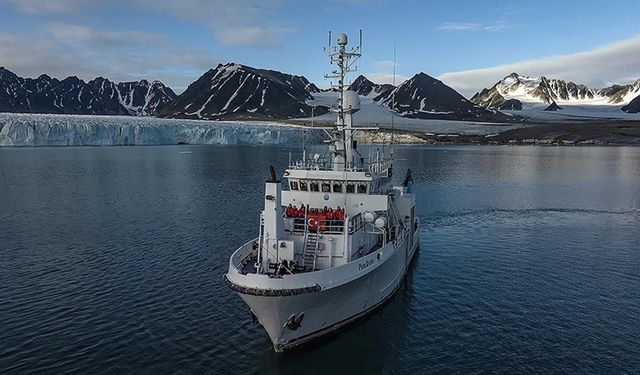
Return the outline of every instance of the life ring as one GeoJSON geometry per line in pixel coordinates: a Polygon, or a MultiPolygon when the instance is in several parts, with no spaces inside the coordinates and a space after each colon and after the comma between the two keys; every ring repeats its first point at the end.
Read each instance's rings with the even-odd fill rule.
{"type": "Polygon", "coordinates": [[[308,220],[308,224],[309,230],[314,232],[318,230],[317,229],[318,223],[316,218],[309,218],[308,220]]]}

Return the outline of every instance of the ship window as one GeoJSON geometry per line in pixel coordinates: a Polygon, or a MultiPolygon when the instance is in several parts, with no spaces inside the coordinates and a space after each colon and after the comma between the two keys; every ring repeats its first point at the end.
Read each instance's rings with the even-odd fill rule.
{"type": "Polygon", "coordinates": [[[361,194],[366,194],[367,192],[367,185],[365,184],[358,184],[358,193],[361,194]]]}
{"type": "Polygon", "coordinates": [[[321,184],[322,192],[330,192],[331,190],[330,183],[326,182],[324,182],[321,184]]]}
{"type": "Polygon", "coordinates": [[[342,183],[334,183],[333,186],[333,192],[337,193],[341,193],[342,191],[342,183]]]}
{"type": "Polygon", "coordinates": [[[298,182],[296,181],[291,181],[290,184],[290,189],[293,190],[298,190],[298,182]]]}
{"type": "Polygon", "coordinates": [[[319,186],[318,182],[310,182],[309,186],[310,190],[309,188],[310,191],[318,192],[319,190],[319,186]]]}
{"type": "Polygon", "coordinates": [[[308,190],[306,181],[300,181],[299,186],[301,191],[306,191],[308,190]]]}
{"type": "Polygon", "coordinates": [[[346,187],[346,193],[355,193],[355,185],[353,184],[347,184],[346,187]]]}

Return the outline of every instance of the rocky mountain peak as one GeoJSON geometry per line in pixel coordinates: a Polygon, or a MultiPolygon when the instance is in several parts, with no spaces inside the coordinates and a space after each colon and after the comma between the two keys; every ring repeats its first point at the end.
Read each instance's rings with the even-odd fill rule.
{"type": "Polygon", "coordinates": [[[405,81],[391,92],[387,97],[381,100],[382,104],[397,112],[402,116],[416,118],[428,118],[460,120],[499,118],[507,119],[505,115],[495,111],[490,111],[475,105],[449,86],[425,73],[421,72],[415,75],[410,79],[405,81]]]}
{"type": "MultiPolygon", "coordinates": [[[[206,72],[189,86],[167,109],[163,111],[163,116],[170,117],[201,119],[257,119],[305,117],[310,115],[311,107],[304,102],[313,99],[311,91],[320,91],[304,77],[287,74],[272,70],[255,68],[235,63],[220,64],[206,72]]],[[[315,114],[322,113],[316,109],[315,114]]]]}

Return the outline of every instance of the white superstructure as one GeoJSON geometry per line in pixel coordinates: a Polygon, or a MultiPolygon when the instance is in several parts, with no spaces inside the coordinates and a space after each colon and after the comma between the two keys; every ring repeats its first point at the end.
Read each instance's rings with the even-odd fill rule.
{"type": "Polygon", "coordinates": [[[338,66],[328,77],[337,79],[339,97],[334,110],[338,118],[330,133],[329,156],[323,157],[318,154],[309,157],[303,152],[302,160],[291,163],[284,173],[284,183],[279,181],[273,169],[265,188],[264,209],[261,213],[258,237],[244,244],[232,254],[225,282],[246,302],[255,318],[262,324],[273,342],[276,351],[283,351],[307,342],[340,328],[382,305],[397,289],[418,246],[419,221],[415,212],[415,198],[411,190],[411,176],[408,170],[402,186],[392,186],[393,161],[380,153],[373,155],[361,155],[353,138],[355,132],[368,129],[353,126],[352,114],[359,110],[359,99],[356,93],[344,89],[345,74],[353,69],[351,64],[360,56],[360,47],[347,50],[347,36],[341,33],[337,39],[338,46],[330,49],[331,62],[338,66]]]}

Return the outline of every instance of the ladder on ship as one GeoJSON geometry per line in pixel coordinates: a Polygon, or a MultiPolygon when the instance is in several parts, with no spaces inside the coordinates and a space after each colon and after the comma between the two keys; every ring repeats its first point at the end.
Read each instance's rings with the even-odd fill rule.
{"type": "Polygon", "coordinates": [[[317,253],[318,247],[318,234],[309,232],[306,239],[305,243],[305,247],[303,255],[303,262],[305,271],[315,271],[317,253]]]}

